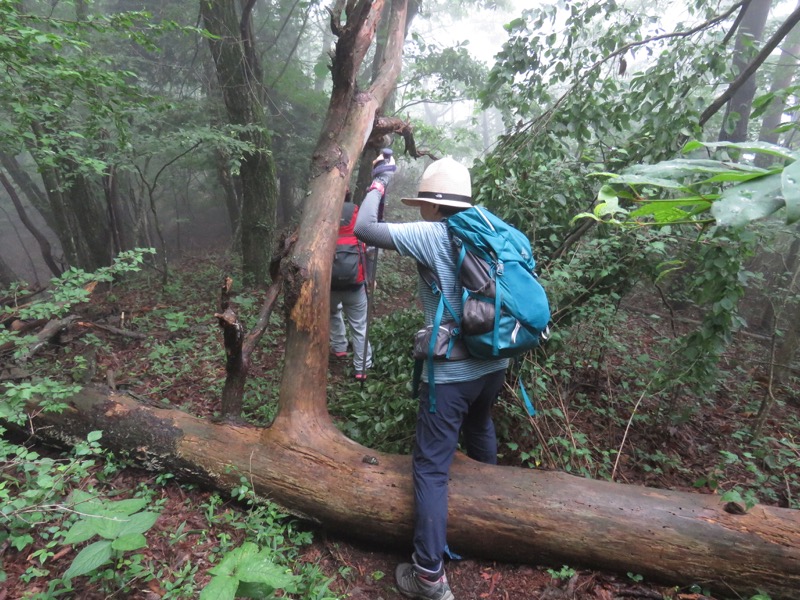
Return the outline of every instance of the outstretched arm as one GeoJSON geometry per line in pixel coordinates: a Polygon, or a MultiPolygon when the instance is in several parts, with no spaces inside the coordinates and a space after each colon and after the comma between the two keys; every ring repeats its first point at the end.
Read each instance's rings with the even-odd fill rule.
{"type": "Polygon", "coordinates": [[[397,249],[393,241],[390,233],[388,223],[378,222],[378,216],[382,195],[381,190],[373,187],[368,193],[360,207],[354,230],[356,237],[370,246],[374,246],[386,249],[397,249]]]}
{"type": "Polygon", "coordinates": [[[379,221],[381,206],[384,201],[386,189],[396,169],[390,150],[386,150],[372,163],[377,165],[373,170],[373,181],[359,210],[354,230],[356,237],[368,245],[386,249],[397,249],[391,237],[388,224],[379,221]]]}

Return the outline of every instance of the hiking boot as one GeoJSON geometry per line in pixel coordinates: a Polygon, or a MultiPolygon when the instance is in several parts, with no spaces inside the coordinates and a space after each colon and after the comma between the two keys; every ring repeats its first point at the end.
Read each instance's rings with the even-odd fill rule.
{"type": "Polygon", "coordinates": [[[448,584],[446,576],[443,571],[441,577],[436,581],[430,581],[420,575],[415,568],[413,564],[407,563],[401,563],[396,569],[395,575],[399,591],[406,597],[422,600],[456,600],[448,584]]]}
{"type": "Polygon", "coordinates": [[[343,358],[347,356],[347,352],[345,351],[331,351],[332,356],[336,358],[343,358]]]}
{"type": "Polygon", "coordinates": [[[355,373],[355,380],[361,382],[365,381],[367,378],[367,374],[364,372],[359,371],[355,373]]]}

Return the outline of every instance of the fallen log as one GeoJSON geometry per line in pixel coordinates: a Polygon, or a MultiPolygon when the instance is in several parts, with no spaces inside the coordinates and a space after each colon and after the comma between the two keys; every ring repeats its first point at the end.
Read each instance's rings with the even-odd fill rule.
{"type": "MultiPolygon", "coordinates": [[[[725,597],[766,592],[775,600],[798,600],[800,594],[800,511],[758,505],[744,514],[727,513],[719,496],[670,491],[579,478],[564,473],[485,465],[458,455],[451,472],[448,542],[455,551],[473,557],[536,565],[584,567],[643,575],[648,580],[673,585],[700,584],[725,597]]],[[[115,451],[126,451],[146,467],[225,489],[238,485],[240,475],[245,473],[259,495],[280,504],[295,515],[320,523],[327,529],[385,546],[409,546],[412,532],[413,499],[409,456],[385,455],[362,446],[343,436],[328,418],[289,419],[280,415],[270,428],[214,423],[177,411],[148,407],[125,395],[87,388],[71,400],[69,409],[61,414],[40,413],[31,420],[38,436],[65,440],[81,438],[93,430],[103,430],[103,444],[115,451]]]]}

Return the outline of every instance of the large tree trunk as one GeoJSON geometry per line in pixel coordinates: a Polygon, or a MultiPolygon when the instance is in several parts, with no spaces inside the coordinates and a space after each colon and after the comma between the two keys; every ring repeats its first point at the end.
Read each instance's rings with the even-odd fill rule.
{"type": "Polygon", "coordinates": [[[19,279],[15,272],[5,261],[1,255],[0,257],[0,285],[2,288],[6,288],[19,279]]]}
{"type": "Polygon", "coordinates": [[[13,181],[20,189],[28,200],[40,214],[51,229],[55,228],[54,220],[51,208],[47,197],[28,173],[19,163],[17,158],[4,152],[0,152],[0,163],[7,170],[13,181]]]}
{"type": "MultiPolygon", "coordinates": [[[[624,573],[634,571],[650,580],[679,585],[698,583],[727,597],[736,592],[747,598],[761,589],[775,599],[797,600],[800,587],[800,511],[758,505],[745,514],[727,511],[719,496],[661,490],[585,479],[562,473],[486,465],[458,455],[451,469],[448,540],[452,549],[467,556],[537,565],[582,566],[624,573]]],[[[413,489],[409,456],[383,455],[349,440],[327,420],[310,416],[287,427],[286,419],[279,417],[270,429],[216,424],[176,411],[148,407],[127,396],[88,389],[71,400],[69,409],[61,414],[41,413],[31,421],[38,434],[60,440],[84,438],[92,430],[103,430],[103,446],[131,454],[147,466],[227,489],[238,485],[240,476],[245,473],[259,496],[270,498],[294,514],[320,523],[330,530],[389,547],[410,546],[413,521],[413,489]]]]}
{"type": "MultiPolygon", "coordinates": [[[[779,142],[780,133],[776,130],[781,124],[784,111],[787,105],[786,98],[782,96],[795,78],[797,71],[797,57],[800,53],[800,28],[793,28],[786,39],[786,43],[782,47],[781,55],[774,69],[770,86],[770,92],[776,94],[770,103],[769,108],[765,111],[758,140],[775,144],[779,142]]],[[[757,154],[755,158],[755,165],[762,167],[766,167],[774,161],[774,157],[764,154],[757,154]]],[[[799,1],[796,8],[800,8],[799,1]]]]}
{"type": "Polygon", "coordinates": [[[298,240],[289,259],[283,263],[287,333],[284,370],[281,384],[278,419],[289,427],[296,426],[303,430],[310,421],[330,422],[325,403],[328,364],[330,276],[340,214],[346,189],[356,161],[369,136],[377,109],[394,87],[400,69],[406,12],[406,0],[393,0],[384,59],[378,74],[369,88],[362,92],[357,89],[356,76],[375,34],[385,0],[360,0],[354,5],[348,5],[346,23],[342,23],[344,2],[331,9],[331,26],[338,38],[332,67],[333,87],[328,111],[312,158],[309,194],[305,200],[298,240]]]}
{"type": "Polygon", "coordinates": [[[275,232],[275,216],[278,189],[275,168],[263,105],[264,97],[260,65],[252,47],[252,29],[250,14],[255,2],[247,2],[243,9],[240,23],[236,8],[239,3],[226,0],[209,0],[200,3],[204,26],[218,38],[208,38],[226,108],[231,123],[242,128],[239,135],[242,140],[251,144],[254,150],[243,155],[240,168],[241,197],[242,201],[239,228],[241,235],[241,248],[244,273],[258,286],[268,282],[268,272],[275,232]]]}
{"type": "Polygon", "coordinates": [[[63,271],[53,258],[51,246],[45,235],[42,234],[28,216],[23,205],[10,181],[6,177],[4,173],[0,170],[0,183],[6,191],[14,206],[22,223],[38,243],[44,261],[53,276],[58,277],[63,271]]]}
{"type": "MultiPolygon", "coordinates": [[[[752,46],[758,44],[761,40],[772,0],[749,0],[744,9],[744,14],[740,28],[737,34],[734,50],[733,64],[736,75],[741,74],[750,62],[753,53],[752,46]]],[[[738,142],[746,141],[747,137],[749,119],[756,90],[756,83],[755,74],[744,81],[727,104],[719,137],[720,142],[724,140],[738,142]],[[729,122],[734,119],[733,125],[729,122]]]]}

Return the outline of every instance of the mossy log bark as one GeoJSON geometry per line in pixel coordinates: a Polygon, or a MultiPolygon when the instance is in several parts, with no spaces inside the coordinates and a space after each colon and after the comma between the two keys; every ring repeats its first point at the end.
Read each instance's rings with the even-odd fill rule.
{"type": "MultiPolygon", "coordinates": [[[[580,566],[623,573],[633,571],[652,581],[681,585],[698,582],[725,597],[767,591],[774,600],[800,598],[800,511],[758,505],[745,514],[729,514],[718,496],[669,491],[584,479],[562,473],[486,465],[458,456],[451,470],[449,544],[455,550],[468,556],[519,563],[580,566]]],[[[347,439],[328,419],[278,420],[269,428],[216,424],[178,411],[152,408],[122,394],[87,389],[71,401],[69,410],[62,414],[40,414],[32,420],[38,435],[66,440],[84,437],[89,431],[102,429],[104,446],[132,454],[145,466],[226,489],[238,485],[240,474],[246,474],[260,496],[271,499],[293,513],[321,524],[327,529],[386,546],[409,546],[412,534],[413,498],[409,456],[383,455],[347,439]]]]}

